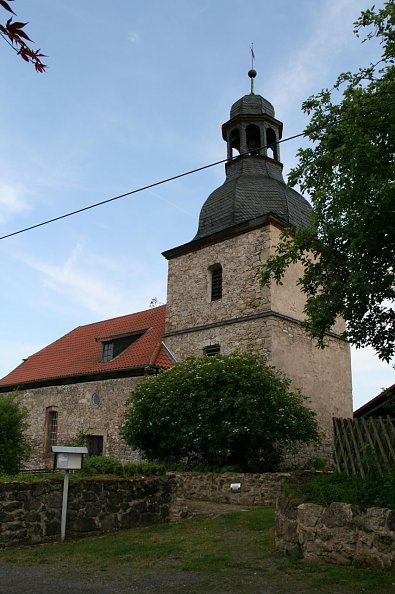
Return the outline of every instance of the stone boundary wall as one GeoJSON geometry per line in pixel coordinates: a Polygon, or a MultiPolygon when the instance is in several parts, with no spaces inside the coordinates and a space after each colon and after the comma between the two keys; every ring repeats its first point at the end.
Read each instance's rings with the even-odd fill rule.
{"type": "MultiPolygon", "coordinates": [[[[274,505],[283,483],[290,475],[286,473],[260,474],[224,473],[189,473],[171,473],[158,477],[113,479],[83,479],[76,481],[71,480],[69,487],[66,537],[75,537],[91,534],[130,528],[167,521],[177,521],[195,514],[191,501],[239,505],[274,505]],[[230,483],[241,483],[240,493],[231,493],[230,483]]],[[[63,480],[48,480],[38,482],[14,483],[0,483],[0,547],[19,544],[33,544],[60,538],[60,528],[63,480]]]]}
{"type": "Polygon", "coordinates": [[[174,473],[176,482],[176,489],[172,507],[172,514],[171,518],[173,521],[190,515],[189,501],[203,501],[244,506],[263,505],[274,505],[281,492],[283,483],[292,476],[288,473],[265,473],[261,474],[249,473],[206,473],[187,472],[183,473],[174,473]],[[232,483],[240,483],[241,487],[239,493],[232,493],[230,487],[232,483]]]}
{"type": "Polygon", "coordinates": [[[364,510],[358,506],[335,502],[326,507],[311,503],[296,504],[285,494],[279,497],[276,514],[276,548],[287,554],[298,550],[305,559],[310,561],[340,565],[355,565],[361,567],[389,568],[395,566],[395,510],[374,507],[364,510]]]}
{"type": "MultiPolygon", "coordinates": [[[[159,477],[132,479],[90,480],[70,481],[69,487],[66,538],[130,528],[168,521],[175,486],[173,475],[159,477]]],[[[60,538],[60,528],[63,485],[63,480],[49,480],[35,483],[14,483],[0,484],[0,548],[11,545],[22,544],[33,544],[60,538]]]]}

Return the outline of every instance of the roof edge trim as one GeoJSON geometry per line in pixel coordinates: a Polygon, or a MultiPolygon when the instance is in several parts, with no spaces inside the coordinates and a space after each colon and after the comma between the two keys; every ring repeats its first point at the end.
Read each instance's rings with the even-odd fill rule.
{"type": "Polygon", "coordinates": [[[225,240],[250,231],[254,229],[272,224],[282,230],[286,228],[294,228],[294,226],[277,215],[272,212],[267,214],[244,222],[212,234],[199,238],[193,240],[187,243],[165,251],[161,254],[168,260],[201,249],[209,245],[221,242],[225,240]]]}
{"type": "Polygon", "coordinates": [[[0,393],[51,386],[64,385],[87,382],[99,381],[115,379],[125,377],[132,377],[144,375],[147,365],[129,368],[121,368],[108,370],[104,370],[100,372],[89,372],[75,375],[46,378],[6,385],[7,384],[0,385],[0,393]]]}

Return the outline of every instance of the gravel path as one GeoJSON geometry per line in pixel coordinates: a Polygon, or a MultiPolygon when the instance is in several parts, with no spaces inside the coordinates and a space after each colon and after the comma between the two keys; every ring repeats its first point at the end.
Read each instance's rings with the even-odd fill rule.
{"type": "MultiPolygon", "coordinates": [[[[85,567],[81,568],[71,568],[62,563],[31,565],[16,565],[0,562],[0,594],[137,594],[178,594],[183,592],[192,594],[214,592],[218,594],[227,594],[232,593],[232,578],[224,577],[223,583],[218,583],[218,576],[214,578],[210,574],[165,570],[161,567],[158,572],[141,572],[137,575],[126,568],[110,568],[102,571],[85,567]]],[[[245,590],[237,589],[238,593],[249,592],[271,594],[284,594],[284,590],[273,590],[264,575],[259,577],[255,574],[250,576],[246,575],[245,590]]]]}

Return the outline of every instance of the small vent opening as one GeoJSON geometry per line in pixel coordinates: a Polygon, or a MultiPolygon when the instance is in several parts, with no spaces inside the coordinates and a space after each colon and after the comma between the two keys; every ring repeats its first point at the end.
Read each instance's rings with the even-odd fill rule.
{"type": "Polygon", "coordinates": [[[214,345],[210,345],[203,348],[204,355],[209,357],[214,356],[220,354],[220,345],[218,344],[214,345]]]}

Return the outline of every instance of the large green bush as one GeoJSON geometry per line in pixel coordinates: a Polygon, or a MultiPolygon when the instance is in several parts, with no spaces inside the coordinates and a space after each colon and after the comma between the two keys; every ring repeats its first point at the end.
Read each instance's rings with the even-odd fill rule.
{"type": "Polygon", "coordinates": [[[12,475],[18,473],[23,462],[29,454],[29,444],[25,432],[28,426],[27,420],[27,412],[18,401],[16,394],[5,394],[0,396],[0,473],[12,475]]]}
{"type": "Polygon", "coordinates": [[[315,414],[305,406],[305,400],[301,393],[290,390],[290,381],[259,357],[251,354],[235,354],[224,356],[191,358],[156,376],[151,376],[138,386],[128,402],[129,406],[122,430],[122,435],[127,444],[139,450],[149,459],[163,462],[183,463],[191,467],[201,465],[222,467],[236,464],[241,470],[273,470],[278,462],[281,447],[296,441],[307,442],[318,439],[318,432],[315,414]]]}

